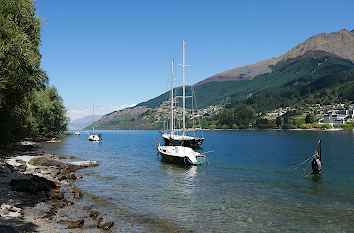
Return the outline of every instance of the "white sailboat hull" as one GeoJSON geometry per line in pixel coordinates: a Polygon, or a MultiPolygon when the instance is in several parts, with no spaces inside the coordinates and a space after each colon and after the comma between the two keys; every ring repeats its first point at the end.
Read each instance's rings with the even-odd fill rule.
{"type": "Polygon", "coordinates": [[[90,135],[88,138],[89,141],[99,141],[102,139],[97,135],[90,135]]]}
{"type": "Polygon", "coordinates": [[[188,147],[180,146],[158,146],[158,148],[157,148],[159,152],[166,161],[172,163],[188,165],[200,165],[206,162],[206,157],[197,152],[196,152],[192,149],[188,147]]]}

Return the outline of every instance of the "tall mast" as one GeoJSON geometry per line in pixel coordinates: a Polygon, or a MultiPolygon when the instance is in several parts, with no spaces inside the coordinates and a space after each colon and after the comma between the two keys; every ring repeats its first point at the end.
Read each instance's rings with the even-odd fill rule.
{"type": "Polygon", "coordinates": [[[174,133],[174,120],[173,107],[174,103],[173,86],[173,72],[174,64],[174,60],[172,59],[171,65],[172,67],[171,77],[172,75],[171,80],[171,121],[170,126],[171,130],[170,131],[170,135],[173,135],[174,133]]]}
{"type": "Polygon", "coordinates": [[[94,120],[94,104],[93,107],[93,111],[92,120],[93,132],[94,130],[94,124],[93,126],[94,120]]]}
{"type": "Polygon", "coordinates": [[[185,135],[186,128],[185,127],[185,41],[183,38],[183,62],[182,66],[183,70],[183,135],[185,135]]]}

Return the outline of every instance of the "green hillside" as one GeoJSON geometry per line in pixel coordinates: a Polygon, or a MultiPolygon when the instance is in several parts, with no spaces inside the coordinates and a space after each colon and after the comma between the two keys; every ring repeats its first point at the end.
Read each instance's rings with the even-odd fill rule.
{"type": "MultiPolygon", "coordinates": [[[[215,105],[235,99],[252,96],[265,90],[271,88],[278,88],[293,80],[300,78],[309,79],[314,79],[328,75],[334,74],[354,68],[354,64],[350,60],[329,56],[324,56],[319,58],[307,57],[299,59],[293,59],[283,62],[271,67],[273,72],[261,75],[252,80],[230,81],[226,81],[210,82],[194,87],[194,90],[199,108],[203,108],[210,105],[215,105]]],[[[159,96],[146,102],[141,103],[137,106],[145,106],[151,108],[156,108],[164,101],[169,100],[169,91],[159,96]]],[[[181,88],[177,88],[177,95],[181,95],[181,88]]],[[[191,95],[191,88],[187,88],[187,95],[191,95]]]]}
{"type": "MultiPolygon", "coordinates": [[[[240,99],[236,100],[225,106],[224,111],[215,116],[203,119],[201,127],[208,128],[212,125],[217,128],[249,128],[251,125],[257,128],[274,128],[278,124],[282,125],[282,128],[299,128],[306,122],[302,115],[307,106],[312,106],[315,104],[326,105],[336,103],[343,103],[348,105],[354,102],[354,67],[353,69],[329,75],[307,75],[288,82],[280,87],[266,90],[255,95],[249,98],[240,99]],[[266,119],[262,113],[274,110],[273,109],[289,107],[295,108],[297,111],[291,111],[279,118],[271,120],[266,119]]],[[[334,69],[337,67],[331,67],[334,69]]]]}
{"type": "MultiPolygon", "coordinates": [[[[331,56],[326,53],[321,55],[318,52],[310,54],[312,56],[304,56],[279,63],[272,67],[271,73],[261,75],[252,80],[216,82],[210,82],[194,87],[194,91],[198,101],[198,105],[199,109],[211,105],[218,105],[221,103],[226,103],[226,110],[222,113],[214,117],[204,117],[201,127],[205,128],[214,125],[225,126],[231,128],[235,125],[238,127],[247,128],[254,113],[271,110],[278,107],[310,103],[323,103],[337,101],[351,102],[353,99],[353,84],[354,64],[349,60],[331,56]],[[236,117],[238,110],[242,116],[236,117]]],[[[168,121],[169,113],[169,106],[168,102],[163,102],[169,100],[169,91],[159,96],[146,102],[140,104],[133,108],[111,113],[104,117],[99,121],[95,123],[95,128],[106,129],[162,129],[165,121],[168,121]]],[[[176,88],[177,95],[181,95],[181,88],[176,88]]],[[[186,95],[191,95],[191,90],[189,87],[186,95]]]]}

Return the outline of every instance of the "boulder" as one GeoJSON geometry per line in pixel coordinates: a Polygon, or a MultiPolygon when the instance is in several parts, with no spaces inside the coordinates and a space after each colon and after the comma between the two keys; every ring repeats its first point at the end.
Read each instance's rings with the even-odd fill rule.
{"type": "Polygon", "coordinates": [[[99,221],[103,219],[103,218],[98,211],[91,211],[90,213],[90,217],[94,219],[99,221]]]}
{"type": "Polygon", "coordinates": [[[64,197],[64,193],[62,192],[51,192],[50,194],[50,198],[53,200],[62,200],[64,197]]]}
{"type": "Polygon", "coordinates": [[[10,187],[11,186],[13,191],[27,192],[33,194],[37,193],[38,191],[37,187],[35,183],[29,179],[12,179],[10,183],[10,187]]]}
{"type": "Polygon", "coordinates": [[[34,194],[41,191],[48,191],[52,188],[56,187],[55,183],[42,177],[36,176],[37,175],[32,175],[30,179],[13,179],[11,180],[10,185],[11,186],[13,191],[17,191],[26,192],[33,194],[34,194]]]}
{"type": "Polygon", "coordinates": [[[84,220],[82,218],[81,220],[73,221],[70,222],[68,226],[69,229],[78,228],[82,228],[84,224],[84,220]]]}
{"type": "Polygon", "coordinates": [[[82,198],[83,195],[82,192],[81,192],[78,190],[73,190],[72,192],[75,199],[79,199],[82,198]]]}
{"type": "Polygon", "coordinates": [[[108,230],[114,226],[114,223],[112,222],[106,222],[98,221],[97,224],[97,228],[99,228],[103,230],[108,230]]]}
{"type": "Polygon", "coordinates": [[[18,171],[21,172],[25,172],[27,167],[25,164],[22,164],[14,168],[18,171]]]}

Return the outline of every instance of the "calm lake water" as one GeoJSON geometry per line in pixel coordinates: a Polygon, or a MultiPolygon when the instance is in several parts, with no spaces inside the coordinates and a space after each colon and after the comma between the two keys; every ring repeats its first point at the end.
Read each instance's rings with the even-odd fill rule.
{"type": "Polygon", "coordinates": [[[61,143],[44,145],[44,151],[68,156],[73,155],[79,160],[97,160],[101,166],[82,170],[83,178],[73,184],[98,198],[98,203],[109,218],[115,220],[115,231],[162,232],[274,232],[349,232],[353,230],[354,190],[354,132],[342,131],[333,132],[325,131],[243,131],[204,131],[205,140],[201,151],[216,150],[206,155],[210,164],[203,166],[185,167],[162,162],[156,151],[156,138],[161,138],[158,131],[101,131],[104,139],[98,143],[88,142],[86,133],[79,136],[68,136],[61,143]],[[311,156],[317,148],[318,139],[322,140],[323,177],[318,181],[302,172],[281,172],[299,163],[311,156]]]}

